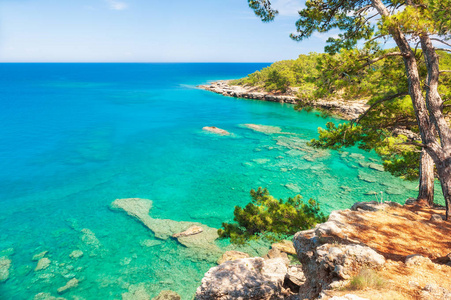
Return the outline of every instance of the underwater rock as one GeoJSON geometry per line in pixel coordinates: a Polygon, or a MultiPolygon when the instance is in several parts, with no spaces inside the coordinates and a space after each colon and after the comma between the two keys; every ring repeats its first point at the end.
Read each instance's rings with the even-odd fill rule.
{"type": "Polygon", "coordinates": [[[371,169],[376,170],[382,172],[384,172],[384,166],[382,165],[377,164],[373,163],[371,163],[367,166],[371,169]]]}
{"type": "Polygon", "coordinates": [[[206,126],[202,128],[205,132],[206,131],[220,135],[230,135],[230,133],[228,131],[218,128],[214,126],[206,126]]]}
{"type": "Polygon", "coordinates": [[[128,290],[128,292],[122,294],[122,300],[150,300],[150,297],[142,283],[138,285],[131,285],[128,290]]]}
{"type": "Polygon", "coordinates": [[[199,226],[195,225],[192,226],[186,230],[182,232],[174,234],[171,236],[175,238],[184,237],[197,234],[203,232],[203,228],[199,226]]]}
{"type": "Polygon", "coordinates": [[[261,158],[259,159],[253,159],[252,161],[258,164],[265,164],[269,162],[270,160],[271,159],[261,158]]]}
{"type": "Polygon", "coordinates": [[[368,174],[362,173],[358,175],[358,179],[362,181],[368,182],[369,183],[373,183],[377,181],[378,180],[374,177],[368,174]]]}
{"type": "Polygon", "coordinates": [[[238,259],[244,258],[248,258],[251,256],[248,254],[243,252],[232,250],[228,251],[227,250],[217,262],[219,264],[221,264],[227,261],[232,261],[238,259]]]}
{"type": "Polygon", "coordinates": [[[4,256],[5,257],[0,257],[0,283],[5,282],[9,277],[9,270],[12,262],[11,261],[8,257],[4,256]]]}
{"type": "Polygon", "coordinates": [[[66,300],[65,298],[59,297],[55,297],[53,296],[49,293],[45,293],[41,292],[41,293],[36,294],[33,299],[34,300],[66,300]]]}
{"type": "Polygon", "coordinates": [[[51,263],[50,259],[49,259],[45,257],[39,260],[35,269],[35,271],[43,270],[49,267],[50,263],[51,263]]]}
{"type": "Polygon", "coordinates": [[[38,261],[45,256],[48,252],[49,251],[44,251],[40,253],[35,255],[32,257],[32,261],[38,261]]]}
{"type": "Polygon", "coordinates": [[[152,231],[153,231],[156,237],[162,239],[167,239],[175,234],[185,231],[189,228],[195,226],[203,228],[201,233],[188,236],[181,236],[177,238],[180,243],[188,247],[202,248],[211,251],[219,251],[219,249],[213,242],[218,238],[217,229],[198,223],[180,221],[176,221],[168,219],[155,219],[150,217],[149,212],[152,206],[152,201],[147,199],[133,198],[128,198],[126,199],[118,199],[113,202],[110,207],[114,210],[123,210],[129,215],[136,219],[152,231]]]}
{"type": "Polygon", "coordinates": [[[93,246],[95,248],[100,248],[101,244],[99,240],[97,238],[94,232],[93,232],[89,229],[85,228],[80,231],[83,233],[81,237],[80,237],[83,242],[87,245],[93,246]]]}
{"type": "Polygon", "coordinates": [[[289,183],[285,185],[285,187],[295,193],[297,193],[297,194],[301,192],[301,188],[295,184],[291,183],[289,183]]]}
{"type": "Polygon", "coordinates": [[[146,247],[152,247],[162,244],[162,242],[158,240],[149,239],[145,239],[147,240],[144,240],[140,242],[141,246],[146,247]]]}
{"type": "Polygon", "coordinates": [[[75,278],[73,278],[67,282],[65,286],[58,288],[57,292],[60,294],[61,294],[69,290],[78,286],[79,282],[79,280],[75,278]]]}
{"type": "Polygon", "coordinates": [[[201,286],[197,288],[196,295],[196,300],[231,299],[276,299],[283,298],[283,284],[287,270],[286,262],[282,258],[266,259],[260,257],[256,258],[245,258],[232,261],[228,261],[218,266],[212,268],[207,272],[202,280],[201,286]],[[227,295],[226,299],[223,295],[227,295]]]}
{"type": "Polygon", "coordinates": [[[217,229],[209,227],[205,225],[201,224],[200,226],[203,230],[201,233],[193,235],[185,236],[181,236],[176,239],[183,245],[190,248],[198,248],[208,250],[212,252],[220,252],[219,246],[216,246],[214,242],[219,236],[217,232],[217,229]]]}
{"type": "Polygon", "coordinates": [[[72,251],[70,255],[69,254],[70,258],[75,259],[77,259],[83,256],[85,254],[80,250],[76,250],[72,251]]]}
{"type": "Polygon", "coordinates": [[[181,300],[181,297],[176,292],[168,290],[164,290],[160,292],[159,295],[151,299],[154,300],[181,300]]]}
{"type": "Polygon", "coordinates": [[[244,124],[244,126],[255,131],[267,134],[270,134],[281,133],[281,128],[276,126],[263,125],[251,124],[244,124]]]}

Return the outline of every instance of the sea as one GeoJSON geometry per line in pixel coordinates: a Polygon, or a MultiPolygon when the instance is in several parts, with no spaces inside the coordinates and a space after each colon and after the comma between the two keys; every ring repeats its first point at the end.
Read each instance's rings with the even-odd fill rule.
{"type": "MultiPolygon", "coordinates": [[[[394,201],[402,203],[408,198],[416,196],[418,183],[405,181],[384,172],[379,157],[355,148],[338,151],[313,149],[307,144],[327,122],[339,123],[343,121],[314,112],[295,111],[293,105],[227,97],[200,89],[198,85],[221,79],[237,79],[265,67],[269,63],[121,63],[103,64],[59,63],[0,64],[0,279],[0,299],[53,299],[58,296],[67,299],[132,299],[143,293],[153,298],[163,290],[172,290],[191,300],[205,273],[216,264],[220,254],[198,255],[198,249],[186,247],[173,237],[162,239],[139,221],[123,212],[111,209],[111,203],[117,199],[138,198],[152,200],[150,216],[155,219],[196,222],[218,229],[223,222],[232,222],[234,207],[246,205],[250,200],[249,191],[260,187],[267,188],[274,197],[285,199],[301,193],[304,200],[316,199],[325,213],[348,208],[356,201],[394,201]],[[206,126],[215,126],[231,133],[227,137],[202,130],[206,126]],[[70,280],[73,286],[61,290],[70,280]]],[[[244,246],[251,255],[263,255],[270,245],[263,241],[257,244],[244,246]]],[[[227,240],[217,240],[219,249],[234,248],[227,240]]]]}

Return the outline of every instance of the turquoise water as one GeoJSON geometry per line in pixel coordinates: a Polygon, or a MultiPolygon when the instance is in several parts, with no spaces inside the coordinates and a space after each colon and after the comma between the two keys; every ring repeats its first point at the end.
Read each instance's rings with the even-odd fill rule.
{"type": "MultiPolygon", "coordinates": [[[[109,205],[117,198],[144,198],[153,200],[152,217],[198,222],[217,228],[225,221],[232,221],[234,205],[245,205],[249,200],[249,190],[260,186],[268,188],[273,195],[284,198],[300,193],[307,199],[311,197],[319,201],[324,211],[347,208],[356,201],[380,199],[402,202],[408,197],[416,196],[416,183],[405,182],[377,169],[381,165],[377,157],[354,149],[343,152],[319,151],[310,148],[304,143],[317,135],[317,128],[332,120],[318,117],[313,113],[295,112],[290,105],[224,97],[194,87],[210,80],[242,77],[268,64],[0,64],[0,253],[12,261],[8,280],[0,284],[0,299],[32,299],[38,292],[58,296],[57,290],[73,278],[80,280],[78,286],[61,295],[68,299],[121,299],[121,294],[141,288],[154,297],[162,290],[171,289],[182,295],[183,299],[191,299],[205,272],[216,263],[217,255],[198,255],[197,251],[179,244],[176,239],[158,240],[148,228],[123,213],[110,210],[109,205]],[[31,257],[43,251],[51,262],[47,269],[35,272],[36,262],[31,257]],[[232,132],[232,136],[218,136],[201,130],[205,126],[216,126],[232,132]],[[266,132],[252,130],[242,124],[258,124],[270,126],[266,132]],[[69,256],[73,250],[81,250],[85,254],[76,260],[69,256]]],[[[259,254],[265,249],[255,246],[250,252],[259,254]]]]}

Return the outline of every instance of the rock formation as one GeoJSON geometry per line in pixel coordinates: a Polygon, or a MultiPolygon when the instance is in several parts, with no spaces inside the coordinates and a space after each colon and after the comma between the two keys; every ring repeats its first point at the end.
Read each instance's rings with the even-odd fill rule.
{"type": "Polygon", "coordinates": [[[250,257],[249,254],[243,252],[232,250],[228,251],[226,251],[217,262],[219,264],[221,264],[227,261],[231,261],[244,258],[248,258],[250,257]]]}
{"type": "Polygon", "coordinates": [[[270,259],[266,260],[262,258],[244,258],[232,261],[228,261],[216,267],[211,268],[205,275],[200,286],[196,292],[196,299],[201,300],[212,300],[216,299],[220,300],[243,299],[279,299],[283,297],[286,292],[283,287],[283,283],[287,272],[287,265],[285,260],[281,258],[270,259]]]}
{"type": "Polygon", "coordinates": [[[227,131],[223,129],[218,128],[214,126],[206,126],[202,128],[205,132],[206,131],[216,134],[221,135],[229,135],[231,134],[227,131]]]}
{"type": "Polygon", "coordinates": [[[11,261],[8,257],[4,256],[2,257],[0,257],[0,283],[5,282],[9,277],[9,270],[11,265],[11,261]]]}
{"type": "Polygon", "coordinates": [[[162,239],[167,239],[175,235],[178,241],[186,247],[197,248],[220,254],[220,249],[215,245],[214,241],[218,238],[217,229],[209,227],[203,224],[191,222],[175,221],[168,219],[157,219],[150,217],[149,213],[152,206],[152,201],[147,199],[133,198],[128,198],[126,199],[118,199],[113,202],[110,207],[114,210],[121,210],[137,220],[152,231],[153,231],[156,237],[162,239]]]}

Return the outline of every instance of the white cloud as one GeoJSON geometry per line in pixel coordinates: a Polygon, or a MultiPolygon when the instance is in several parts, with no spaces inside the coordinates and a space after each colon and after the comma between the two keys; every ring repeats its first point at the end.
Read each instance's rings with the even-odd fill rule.
{"type": "Polygon", "coordinates": [[[124,10],[128,8],[128,4],[124,2],[116,0],[105,0],[108,4],[110,9],[115,10],[124,10]]]}

